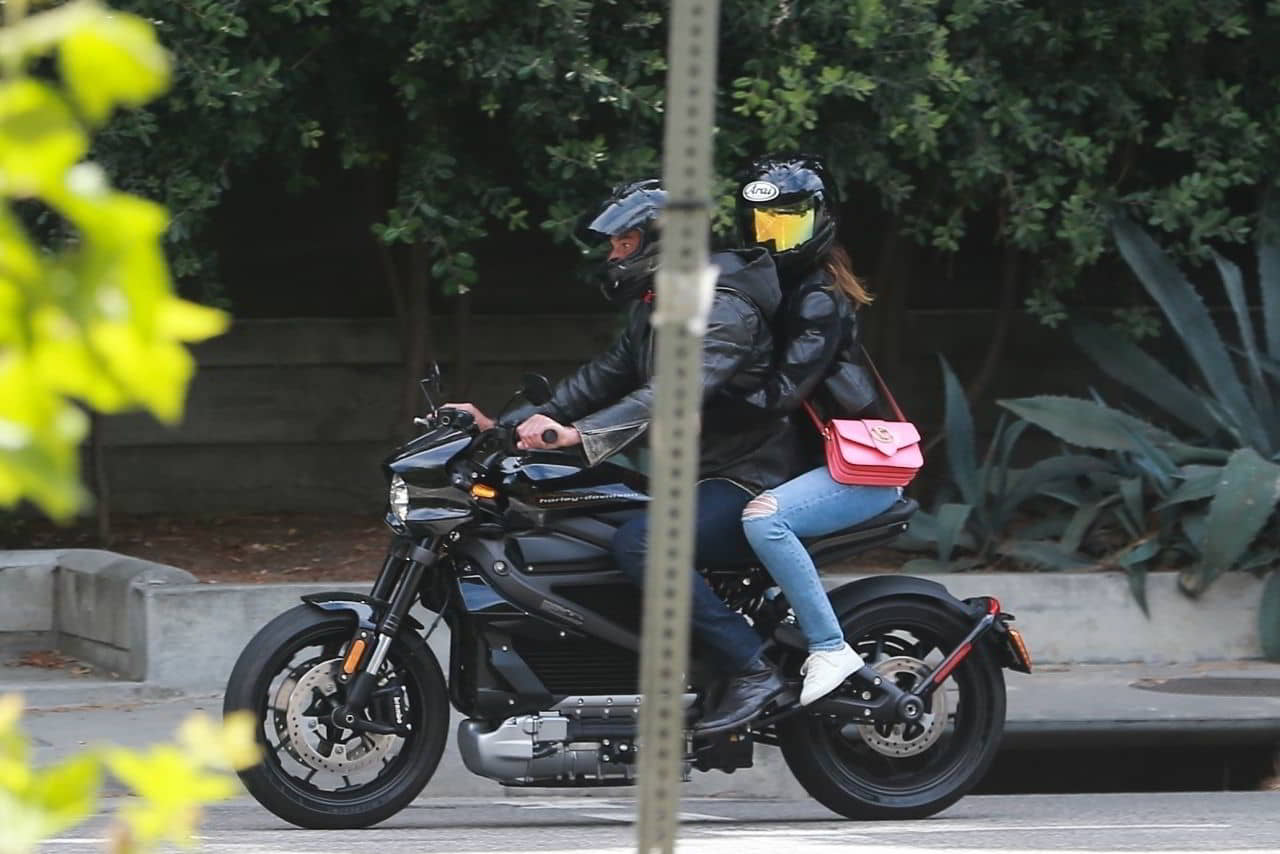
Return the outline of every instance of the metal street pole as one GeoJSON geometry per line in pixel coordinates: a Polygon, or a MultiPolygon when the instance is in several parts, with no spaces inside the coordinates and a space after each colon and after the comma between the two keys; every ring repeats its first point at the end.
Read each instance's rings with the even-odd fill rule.
{"type": "Polygon", "coordinates": [[[713,127],[719,0],[673,0],[669,17],[668,74],[664,137],[663,184],[669,196],[663,222],[661,265],[656,283],[656,309],[652,319],[657,342],[654,412],[650,435],[651,456],[649,522],[641,659],[641,689],[644,699],[640,714],[637,830],[638,852],[673,852],[678,823],[682,765],[686,746],[683,702],[688,658],[694,542],[694,497],[698,467],[701,402],[701,349],[716,273],[708,261],[713,127]]]}

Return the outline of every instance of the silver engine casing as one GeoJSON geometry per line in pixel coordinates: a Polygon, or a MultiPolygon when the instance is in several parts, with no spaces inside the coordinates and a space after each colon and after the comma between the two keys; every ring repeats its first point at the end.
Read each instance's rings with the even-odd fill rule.
{"type": "MultiPolygon", "coordinates": [[[[507,718],[495,727],[487,722],[469,719],[461,721],[458,731],[458,746],[465,765],[472,773],[513,786],[547,785],[556,786],[626,785],[633,781],[635,773],[634,727],[641,699],[633,694],[619,697],[569,697],[544,712],[507,718]],[[570,742],[571,724],[576,721],[619,722],[621,734],[609,736],[578,735],[570,742]]],[[[691,762],[685,761],[683,775],[686,782],[690,778],[691,762]]],[[[694,695],[686,695],[686,705],[692,702],[694,695]]]]}

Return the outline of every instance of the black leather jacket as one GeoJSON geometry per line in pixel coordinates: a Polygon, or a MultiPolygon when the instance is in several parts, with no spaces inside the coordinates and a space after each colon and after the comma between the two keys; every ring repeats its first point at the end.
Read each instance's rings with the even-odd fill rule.
{"type": "MultiPolygon", "coordinates": [[[[835,287],[828,273],[821,267],[806,272],[794,282],[784,282],[785,291],[775,327],[778,344],[776,367],[762,387],[739,399],[726,402],[730,417],[749,423],[773,419],[780,414],[795,413],[807,399],[812,402],[822,418],[880,417],[884,415],[874,377],[866,364],[856,314],[849,299],[835,287]]],[[[808,440],[815,434],[806,414],[797,414],[802,441],[808,453],[817,446],[808,440]]]]}
{"type": "MultiPolygon", "coordinates": [[[[759,388],[770,372],[773,355],[771,324],[782,298],[772,261],[766,250],[753,249],[713,254],[710,262],[720,269],[704,339],[702,369],[704,424],[701,438],[700,478],[724,477],[757,492],[782,483],[802,470],[792,426],[783,414],[765,415],[748,428],[728,423],[717,415],[740,401],[752,389],[759,388]]],[[[550,401],[538,409],[561,423],[571,424],[579,431],[588,461],[593,464],[628,446],[647,431],[654,399],[654,338],[650,323],[653,305],[640,298],[631,304],[625,328],[609,350],[587,363],[558,384],[550,401]]]]}

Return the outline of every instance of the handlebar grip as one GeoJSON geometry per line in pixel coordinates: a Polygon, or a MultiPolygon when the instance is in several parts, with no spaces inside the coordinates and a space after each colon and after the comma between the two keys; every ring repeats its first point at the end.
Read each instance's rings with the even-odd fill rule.
{"type": "Polygon", "coordinates": [[[415,417],[413,420],[415,424],[424,427],[430,427],[430,422],[428,419],[420,417],[415,417]]]}
{"type": "Polygon", "coordinates": [[[544,443],[550,444],[556,442],[559,437],[558,431],[552,427],[542,431],[541,438],[544,443]]]}

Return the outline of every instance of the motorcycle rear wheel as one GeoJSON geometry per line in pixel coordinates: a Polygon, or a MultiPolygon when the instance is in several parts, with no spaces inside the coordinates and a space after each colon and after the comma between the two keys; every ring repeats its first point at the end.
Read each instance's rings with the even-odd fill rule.
{"type": "Polygon", "coordinates": [[[322,715],[342,699],[344,689],[333,679],[354,629],[350,614],[326,612],[302,604],[278,616],[260,630],[241,653],[229,680],[224,701],[224,714],[247,709],[254,715],[257,735],[265,753],[261,762],[239,774],[247,789],[259,803],[287,822],[308,829],[351,829],[377,824],[406,807],[429,782],[440,760],[447,738],[449,715],[446,683],[435,656],[417,635],[405,632],[392,644],[380,674],[386,704],[396,702],[411,730],[406,736],[375,736],[332,728],[322,715]],[[335,776],[344,782],[325,786],[335,776]]]}
{"type": "MultiPolygon", "coordinates": [[[[940,688],[923,726],[916,728],[871,726],[816,713],[799,714],[779,723],[779,739],[785,761],[800,784],[814,798],[833,811],[851,819],[882,820],[924,818],[946,809],[968,793],[984,776],[999,749],[1007,706],[1002,672],[991,653],[980,642],[940,688]]],[[[911,687],[964,638],[968,628],[964,621],[937,603],[924,599],[905,597],[874,602],[839,616],[849,645],[904,689],[911,687]]]]}

